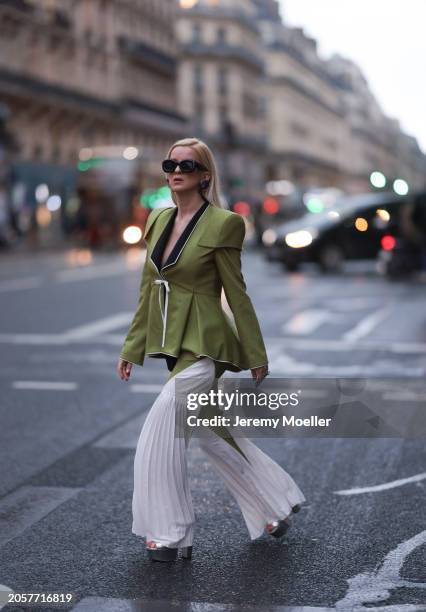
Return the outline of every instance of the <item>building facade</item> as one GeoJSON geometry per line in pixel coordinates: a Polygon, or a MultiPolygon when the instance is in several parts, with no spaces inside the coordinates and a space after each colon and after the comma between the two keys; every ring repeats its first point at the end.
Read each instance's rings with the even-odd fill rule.
{"type": "Polygon", "coordinates": [[[259,15],[259,23],[265,50],[268,95],[267,100],[267,133],[271,154],[270,179],[287,179],[306,186],[335,186],[349,192],[362,192],[371,189],[369,178],[372,171],[380,171],[390,179],[403,178],[413,188],[425,188],[426,159],[415,138],[403,133],[398,122],[386,116],[373,95],[363,74],[356,64],[337,55],[327,60],[320,59],[317,50],[317,42],[305,34],[302,28],[290,28],[274,16],[268,1],[256,0],[263,8],[259,15]]]}
{"type": "MultiPolygon", "coordinates": [[[[160,163],[172,141],[187,134],[186,118],[177,110],[177,47],[174,35],[175,0],[66,0],[11,0],[0,3],[0,100],[9,110],[8,127],[16,139],[18,147],[14,165],[15,176],[27,190],[26,200],[35,203],[35,190],[38,183],[48,183],[51,190],[66,199],[74,188],[78,177],[78,162],[89,163],[91,158],[107,157],[122,158],[122,152],[131,150],[126,160],[136,159],[147,186],[164,181],[160,163]]],[[[127,169],[121,166],[117,179],[126,182],[127,169]]]]}
{"type": "Polygon", "coordinates": [[[369,176],[372,171],[380,171],[388,178],[390,183],[397,178],[402,178],[413,188],[422,188],[426,186],[426,159],[415,138],[404,133],[398,121],[386,116],[373,94],[365,77],[359,67],[351,61],[338,55],[333,55],[326,63],[329,73],[340,82],[344,84],[341,94],[345,114],[346,132],[346,142],[345,153],[351,164],[346,164],[347,183],[357,190],[367,185],[369,176]]]}
{"type": "Polygon", "coordinates": [[[0,101],[14,145],[12,152],[13,206],[15,211],[23,201],[34,219],[41,200],[51,193],[65,205],[80,184],[90,183],[88,169],[95,167],[107,193],[119,190],[119,206],[128,207],[131,189],[140,191],[165,185],[160,163],[173,140],[192,135],[205,139],[217,155],[223,193],[231,201],[263,197],[267,180],[287,179],[302,186],[336,186],[350,192],[368,191],[370,173],[377,169],[390,178],[404,178],[412,188],[425,187],[425,157],[414,138],[403,133],[398,122],[384,115],[358,66],[336,55],[325,61],[317,54],[317,43],[299,28],[291,28],[281,21],[277,0],[34,0],[3,0],[0,4],[0,101]],[[112,160],[103,177],[100,171],[104,161],[112,160]]]}
{"type": "Polygon", "coordinates": [[[194,133],[215,147],[224,194],[234,199],[258,193],[264,187],[266,163],[267,145],[265,101],[265,68],[261,35],[257,23],[257,5],[251,0],[179,0],[180,9],[176,21],[176,37],[179,43],[180,55],[178,86],[180,110],[186,115],[194,133]]]}
{"type": "Polygon", "coordinates": [[[341,85],[337,80],[332,78],[321,64],[317,56],[316,41],[305,36],[301,29],[285,27],[275,21],[263,20],[261,24],[265,49],[267,69],[268,138],[271,151],[270,178],[274,180],[279,177],[299,184],[312,185],[334,185],[339,182],[343,169],[346,127],[345,114],[341,96],[341,85]]]}

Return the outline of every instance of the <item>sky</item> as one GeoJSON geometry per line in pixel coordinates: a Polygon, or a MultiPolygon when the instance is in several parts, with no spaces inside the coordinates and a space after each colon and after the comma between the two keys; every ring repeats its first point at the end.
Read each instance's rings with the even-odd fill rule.
{"type": "Polygon", "coordinates": [[[301,26],[309,36],[317,39],[319,55],[325,58],[336,52],[356,62],[361,68],[369,83],[371,89],[386,115],[399,119],[403,131],[416,137],[422,150],[426,153],[426,0],[279,0],[281,15],[288,26],[301,26]]]}

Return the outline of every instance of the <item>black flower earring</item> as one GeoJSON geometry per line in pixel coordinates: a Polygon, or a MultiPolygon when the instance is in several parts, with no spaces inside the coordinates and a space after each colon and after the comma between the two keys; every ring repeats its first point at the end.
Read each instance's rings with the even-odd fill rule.
{"type": "Polygon", "coordinates": [[[208,188],[210,184],[210,180],[209,179],[205,179],[200,182],[200,188],[203,190],[208,188]]]}

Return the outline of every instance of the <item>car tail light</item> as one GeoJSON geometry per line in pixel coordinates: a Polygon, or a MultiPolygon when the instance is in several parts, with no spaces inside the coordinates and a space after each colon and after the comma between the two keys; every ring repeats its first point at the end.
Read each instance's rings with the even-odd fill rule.
{"type": "Polygon", "coordinates": [[[238,201],[234,204],[233,209],[233,211],[243,216],[248,216],[250,213],[250,204],[244,201],[238,201]]]}
{"type": "Polygon", "coordinates": [[[265,199],[263,202],[263,208],[265,213],[272,215],[277,214],[279,210],[279,202],[274,198],[270,197],[265,199]]]}
{"type": "Polygon", "coordinates": [[[388,251],[392,250],[395,246],[396,242],[395,238],[391,235],[384,235],[381,239],[381,245],[384,250],[388,251]]]}

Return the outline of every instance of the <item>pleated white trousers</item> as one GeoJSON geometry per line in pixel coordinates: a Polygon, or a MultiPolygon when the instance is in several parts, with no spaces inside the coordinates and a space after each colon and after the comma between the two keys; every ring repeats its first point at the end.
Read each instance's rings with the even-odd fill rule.
{"type": "MultiPolygon", "coordinates": [[[[186,453],[191,434],[179,437],[175,432],[177,424],[183,428],[188,412],[181,393],[193,393],[208,392],[214,383],[215,373],[214,361],[204,356],[168,380],[153,404],[146,418],[138,440],[134,461],[134,487],[132,503],[133,522],[132,533],[171,547],[191,546],[193,542],[195,517],[189,485],[186,453]],[[179,379],[177,398],[175,391],[175,379],[179,379]]],[[[203,435],[198,438],[200,446],[238,504],[252,540],[262,535],[267,523],[287,517],[294,505],[305,501],[305,497],[291,476],[248,438],[236,436],[235,440],[249,461],[227,442],[209,429],[203,427],[203,435]]]]}

